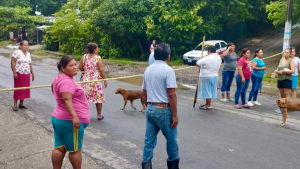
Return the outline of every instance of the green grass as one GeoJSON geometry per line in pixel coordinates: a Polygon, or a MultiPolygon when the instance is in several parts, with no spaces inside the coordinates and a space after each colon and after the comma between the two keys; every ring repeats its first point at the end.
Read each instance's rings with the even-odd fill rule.
{"type": "Polygon", "coordinates": [[[31,51],[30,52],[30,53],[38,55],[46,55],[46,51],[44,50],[33,50],[31,51]]]}
{"type": "Polygon", "coordinates": [[[111,59],[104,59],[104,63],[105,61],[108,62],[109,62],[121,65],[142,65],[147,66],[148,64],[147,62],[135,61],[136,60],[124,59],[115,59],[109,58],[111,59]]]}
{"type": "Polygon", "coordinates": [[[6,47],[6,45],[11,44],[16,44],[13,42],[5,41],[1,41],[0,43],[0,47],[6,47]]]}
{"type": "MultiPolygon", "coordinates": [[[[271,73],[269,73],[265,75],[263,79],[263,81],[274,83],[277,83],[277,74],[275,78],[271,78],[271,73]]],[[[299,79],[300,81],[300,76],[298,76],[298,86],[300,86],[300,82],[299,79]]]]}
{"type": "Polygon", "coordinates": [[[183,60],[182,59],[179,59],[175,60],[171,60],[168,65],[171,66],[179,66],[183,65],[183,60]]]}
{"type": "Polygon", "coordinates": [[[266,74],[263,78],[263,81],[274,83],[277,83],[277,77],[273,78],[271,78],[271,73],[266,74]]]}

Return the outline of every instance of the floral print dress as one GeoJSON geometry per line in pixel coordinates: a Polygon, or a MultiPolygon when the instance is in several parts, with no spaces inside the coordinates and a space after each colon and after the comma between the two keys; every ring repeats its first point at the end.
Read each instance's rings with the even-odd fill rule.
{"type": "MultiPolygon", "coordinates": [[[[85,92],[85,95],[87,99],[90,103],[103,103],[105,102],[104,87],[104,83],[102,82],[94,82],[90,83],[82,83],[82,86],[85,92]]],[[[86,55],[84,55],[84,68],[83,81],[87,81],[100,80],[101,78],[100,73],[98,69],[98,61],[102,58],[99,56],[95,55],[94,58],[88,58],[88,56],[86,55]]]]}

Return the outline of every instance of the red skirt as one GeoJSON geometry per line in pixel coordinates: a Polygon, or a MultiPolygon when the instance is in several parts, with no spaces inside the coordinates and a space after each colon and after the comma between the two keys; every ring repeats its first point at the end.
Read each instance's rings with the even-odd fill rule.
{"type": "MultiPolygon", "coordinates": [[[[18,79],[14,79],[14,88],[23,87],[29,87],[30,85],[30,74],[21,74],[17,72],[18,79]]],[[[13,96],[14,99],[19,100],[23,100],[27,98],[30,98],[30,89],[26,89],[24,90],[15,90],[13,96]]]]}

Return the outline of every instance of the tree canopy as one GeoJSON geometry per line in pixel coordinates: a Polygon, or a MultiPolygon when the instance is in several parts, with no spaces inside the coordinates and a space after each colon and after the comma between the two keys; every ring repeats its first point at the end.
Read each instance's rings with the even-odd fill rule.
{"type": "MultiPolygon", "coordinates": [[[[279,0],[275,1],[265,0],[142,0],[51,0],[1,0],[0,6],[5,6],[5,11],[11,10],[10,13],[0,12],[0,28],[2,32],[16,26],[16,20],[21,21],[23,16],[12,18],[9,16],[14,16],[16,11],[23,10],[26,21],[22,21],[22,24],[30,24],[34,23],[34,19],[29,14],[33,15],[37,4],[37,10],[42,12],[45,16],[55,13],[56,22],[47,30],[44,40],[46,47],[51,48],[50,46],[54,45],[58,46],[61,51],[71,54],[82,54],[85,45],[91,41],[98,43],[100,47],[100,53],[105,57],[128,57],[141,60],[146,59],[149,53],[149,46],[152,39],[156,39],[159,43],[163,41],[171,44],[174,56],[180,56],[189,49],[186,42],[197,42],[201,41],[203,35],[214,35],[230,28],[233,29],[238,24],[251,21],[268,22],[270,19],[275,27],[283,25],[285,18],[286,0],[279,0]],[[7,26],[3,23],[9,23],[7,26]],[[16,7],[18,5],[23,7],[16,7]]],[[[300,18],[300,0],[294,0],[293,13],[293,18],[295,22],[300,18]]]]}

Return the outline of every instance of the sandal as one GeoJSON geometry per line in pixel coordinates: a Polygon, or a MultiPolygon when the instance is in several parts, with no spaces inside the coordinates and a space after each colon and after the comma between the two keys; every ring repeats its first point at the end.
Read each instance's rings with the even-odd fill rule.
{"type": "Polygon", "coordinates": [[[198,107],[202,110],[211,110],[212,108],[213,107],[202,106],[204,107],[198,107]]]}
{"type": "Polygon", "coordinates": [[[18,111],[18,108],[17,107],[13,107],[13,111],[18,111]]]}
{"type": "Polygon", "coordinates": [[[225,102],[227,102],[229,100],[225,98],[224,99],[220,99],[220,101],[225,102]]]}
{"type": "Polygon", "coordinates": [[[231,99],[227,99],[230,101],[236,101],[232,98],[229,98],[231,99]]]}
{"type": "Polygon", "coordinates": [[[104,116],[100,117],[102,118],[97,117],[97,120],[103,120],[104,118],[104,116]]]}
{"type": "Polygon", "coordinates": [[[250,107],[246,104],[245,103],[242,107],[242,108],[246,108],[249,109],[250,107]]]}
{"type": "Polygon", "coordinates": [[[27,107],[23,106],[25,105],[21,106],[19,104],[19,108],[22,109],[27,109],[27,107]]]}

